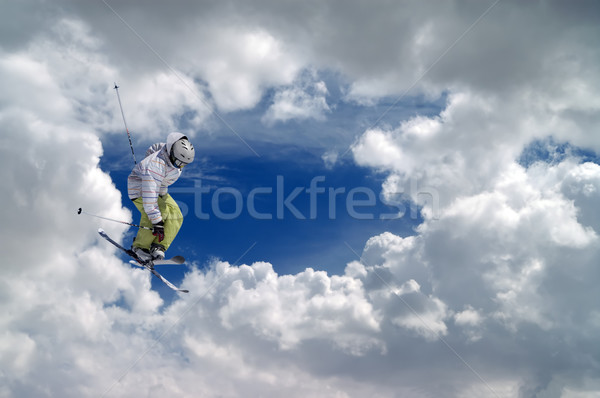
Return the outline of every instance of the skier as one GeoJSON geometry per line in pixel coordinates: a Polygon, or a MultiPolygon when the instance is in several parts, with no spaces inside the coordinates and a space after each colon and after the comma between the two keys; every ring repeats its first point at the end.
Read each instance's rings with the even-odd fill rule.
{"type": "Polygon", "coordinates": [[[167,187],[175,182],[181,174],[183,167],[193,161],[195,154],[194,148],[186,136],[180,133],[174,132],[168,135],[166,143],[158,143],[153,145],[147,150],[145,158],[134,167],[128,178],[128,195],[141,213],[140,225],[151,229],[140,228],[132,246],[134,253],[144,261],[162,259],[178,232],[183,222],[183,217],[178,205],[167,192],[167,187]]]}

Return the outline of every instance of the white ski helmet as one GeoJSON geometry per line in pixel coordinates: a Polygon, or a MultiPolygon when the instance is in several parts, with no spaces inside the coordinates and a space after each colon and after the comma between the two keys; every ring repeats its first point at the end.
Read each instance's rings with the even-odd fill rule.
{"type": "Polygon", "coordinates": [[[190,163],[194,160],[195,152],[194,148],[190,141],[185,136],[174,143],[171,148],[170,157],[171,163],[176,167],[181,168],[190,163]]]}

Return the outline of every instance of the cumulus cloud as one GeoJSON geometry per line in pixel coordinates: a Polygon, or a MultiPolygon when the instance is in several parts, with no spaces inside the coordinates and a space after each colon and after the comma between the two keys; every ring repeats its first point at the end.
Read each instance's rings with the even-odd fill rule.
{"type": "MultiPolygon", "coordinates": [[[[187,277],[203,280],[215,280],[214,293],[208,302],[212,310],[217,314],[221,325],[227,330],[237,330],[249,327],[257,337],[275,343],[284,351],[296,349],[304,341],[330,336],[330,343],[349,353],[358,355],[368,349],[382,344],[374,336],[379,328],[378,317],[365,295],[362,283],[358,280],[345,276],[328,276],[326,272],[309,269],[295,275],[277,275],[269,263],[256,263],[251,266],[232,267],[226,263],[217,263],[208,275],[198,274],[187,277]]],[[[204,282],[191,284],[200,287],[208,282],[204,282]]]]}
{"type": "Polygon", "coordinates": [[[315,119],[320,120],[324,119],[326,113],[331,111],[327,103],[326,98],[328,92],[325,82],[321,81],[309,81],[305,78],[297,85],[289,88],[285,88],[277,92],[274,97],[273,102],[267,110],[262,119],[264,124],[271,125],[279,121],[284,122],[290,120],[294,120],[315,119]]]}
{"type": "MultiPolygon", "coordinates": [[[[2,370],[2,394],[9,396],[46,395],[72,395],[85,394],[85,389],[77,380],[93,383],[89,376],[94,372],[93,356],[84,355],[87,345],[108,345],[112,321],[105,306],[122,299],[141,313],[154,310],[162,302],[156,293],[150,291],[147,276],[131,270],[116,259],[111,249],[96,247],[96,233],[75,213],[80,206],[113,218],[130,219],[131,214],[121,207],[121,194],[114,186],[109,176],[97,167],[103,150],[94,130],[78,119],[79,99],[65,95],[48,66],[34,54],[16,53],[3,58],[0,68],[0,75],[4,88],[0,96],[0,139],[2,194],[7,201],[0,214],[6,226],[0,230],[0,237],[8,250],[3,254],[2,271],[2,353],[0,363],[2,370]],[[50,373],[49,369],[60,369],[64,377],[62,383],[50,373]],[[71,372],[74,367],[82,371],[71,372]]],[[[123,228],[106,224],[105,229],[116,237],[122,236],[123,228]]]]}
{"type": "MultiPolygon", "coordinates": [[[[598,392],[598,281],[600,166],[570,154],[524,165],[516,161],[530,142],[549,138],[598,152],[598,66],[596,2],[499,3],[441,59],[437,60],[490,5],[430,4],[414,1],[392,6],[382,3],[245,2],[209,4],[189,1],[179,8],[159,2],[114,4],[115,10],[129,27],[102,3],[63,1],[50,4],[26,1],[4,6],[0,26],[0,177],[3,182],[0,238],[3,244],[0,314],[0,396],[198,396],[367,396],[592,396],[598,392]],[[369,127],[351,146],[354,162],[386,174],[382,195],[391,201],[402,195],[420,207],[423,222],[407,237],[384,232],[366,241],[360,260],[348,263],[342,276],[308,268],[294,275],[280,275],[268,261],[238,266],[216,260],[205,270],[192,268],[182,283],[192,294],[167,304],[150,287],[149,274],[124,264],[75,213],[78,206],[117,219],[132,219],[112,181],[98,166],[103,149],[98,138],[122,129],[111,89],[115,80],[123,86],[122,97],[130,124],[147,139],[179,126],[192,136],[209,122],[212,108],[224,113],[254,108],[269,90],[275,93],[264,120],[269,123],[311,119],[318,121],[335,110],[326,101],[329,89],[320,78],[300,79],[303,70],[334,70],[349,81],[345,99],[365,105],[403,95],[409,87],[431,99],[447,95],[447,104],[438,116],[417,115],[390,125],[369,127]]],[[[126,234],[122,226],[102,225],[117,240],[126,234]]],[[[331,148],[325,148],[327,163],[338,161],[331,148]]]]}
{"type": "Polygon", "coordinates": [[[264,30],[255,29],[248,31],[231,31],[219,32],[217,41],[204,48],[198,50],[206,56],[198,60],[197,70],[201,73],[201,77],[207,81],[218,108],[227,111],[250,108],[256,105],[261,98],[263,90],[271,86],[289,83],[295,76],[300,66],[293,56],[276,37],[264,30]]]}
{"type": "MultiPolygon", "coordinates": [[[[448,309],[444,325],[454,312],[454,324],[471,343],[485,343],[488,337],[502,330],[545,345],[547,341],[538,334],[592,344],[588,337],[596,327],[588,323],[585,332],[573,329],[574,320],[595,317],[596,290],[577,275],[595,275],[595,257],[600,249],[596,217],[588,211],[592,201],[597,200],[597,163],[582,162],[575,156],[549,156],[549,162],[540,161],[525,167],[516,160],[530,141],[549,137],[550,131],[557,136],[567,135],[563,128],[574,121],[568,116],[539,111],[539,104],[521,103],[520,110],[509,103],[499,103],[499,96],[479,96],[464,92],[450,95],[447,106],[439,116],[431,117],[418,116],[401,123],[398,128],[371,128],[352,147],[355,161],[389,174],[383,186],[384,194],[390,197],[398,193],[419,205],[425,222],[420,225],[410,247],[419,254],[414,261],[427,269],[433,295],[448,309]]],[[[520,396],[529,396],[537,389],[552,394],[567,376],[539,364],[537,373],[521,378],[520,396]]],[[[573,366],[586,353],[560,352],[555,353],[555,361],[573,366]]],[[[388,239],[378,250],[399,247],[399,239],[388,239]]],[[[405,255],[394,254],[393,259],[403,259],[405,255]]],[[[577,386],[583,379],[570,379],[577,386]]],[[[435,325],[435,317],[428,322],[435,325]]]]}

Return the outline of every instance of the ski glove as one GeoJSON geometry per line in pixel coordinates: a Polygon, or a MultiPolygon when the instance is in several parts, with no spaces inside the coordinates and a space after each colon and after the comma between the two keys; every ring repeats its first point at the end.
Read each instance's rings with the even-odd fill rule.
{"type": "Polygon", "coordinates": [[[158,238],[158,242],[161,242],[164,238],[164,222],[162,221],[157,222],[159,223],[153,224],[152,234],[158,238]]]}

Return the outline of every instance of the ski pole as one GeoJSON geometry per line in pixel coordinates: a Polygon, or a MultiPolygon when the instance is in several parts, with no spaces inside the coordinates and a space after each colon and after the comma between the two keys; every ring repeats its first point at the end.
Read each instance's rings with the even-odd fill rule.
{"type": "Polygon", "coordinates": [[[131,138],[126,122],[119,93],[118,88],[120,88],[118,87],[115,81],[114,86],[114,88],[116,91],[120,109],[125,127],[129,142],[132,154],[134,161],[135,164],[137,164],[135,157],[134,151],[131,138]]]}
{"type": "Polygon", "coordinates": [[[147,227],[127,222],[119,220],[109,218],[96,215],[82,210],[82,208],[79,208],[77,214],[86,214],[86,215],[106,220],[120,223],[134,227],[135,227],[152,231],[152,228],[147,227]]]}

